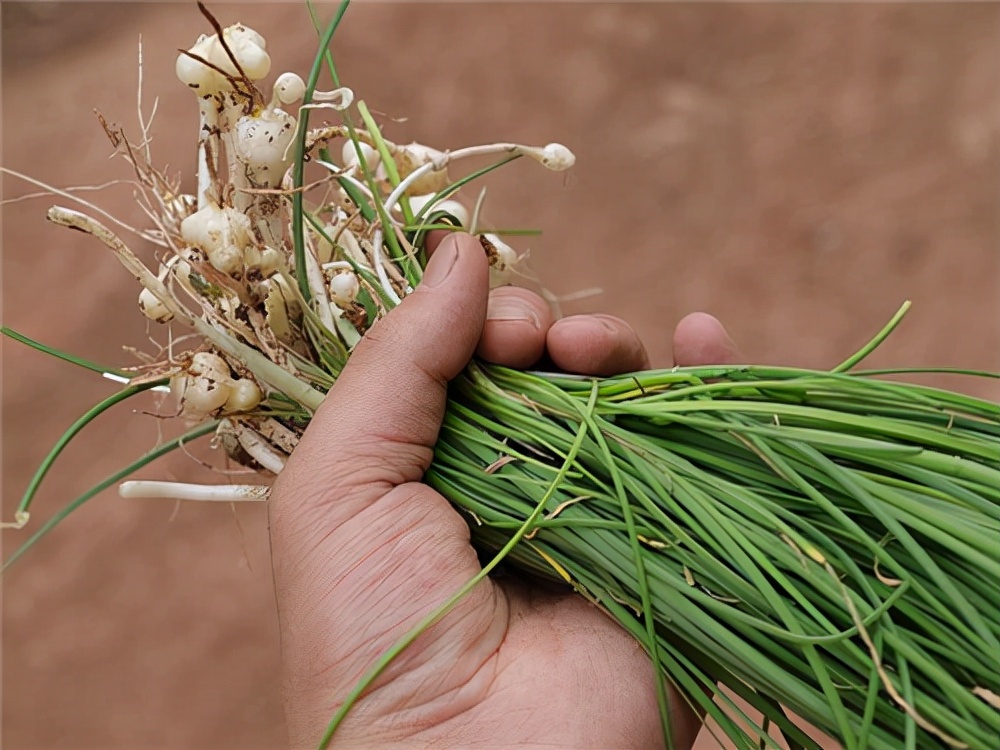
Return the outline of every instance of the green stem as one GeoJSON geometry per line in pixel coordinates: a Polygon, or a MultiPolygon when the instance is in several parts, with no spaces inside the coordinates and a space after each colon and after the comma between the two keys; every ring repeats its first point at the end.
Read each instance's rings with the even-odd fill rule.
{"type": "Polygon", "coordinates": [[[0,568],[0,573],[4,571],[58,524],[85,502],[114,484],[124,479],[148,464],[189,442],[214,431],[218,425],[218,421],[213,421],[197,427],[181,436],[162,445],[145,454],[138,460],[107,478],[74,500],[48,521],[6,560],[0,568]]]}
{"type": "Polygon", "coordinates": [[[111,374],[128,378],[133,375],[125,371],[107,367],[48,346],[5,326],[0,328],[1,334],[46,354],[101,374],[111,374]]]}
{"type": "MultiPolygon", "coordinates": [[[[305,145],[308,129],[309,109],[301,108],[298,126],[299,131],[296,138],[296,150],[293,171],[292,224],[293,247],[296,277],[301,294],[307,302],[312,299],[306,271],[304,226],[303,219],[303,200],[305,145]]],[[[303,104],[310,104],[322,69],[325,54],[351,0],[342,0],[335,15],[328,25],[321,38],[319,52],[315,58],[306,85],[303,104]]]]}
{"type": "Polygon", "coordinates": [[[63,434],[37,469],[22,498],[16,513],[26,513],[42,481],[57,458],[68,444],[85,426],[102,413],[117,404],[149,389],[166,384],[168,380],[158,380],[134,386],[130,386],[103,400],[88,410],[63,434]]]}
{"type": "MultiPolygon", "coordinates": [[[[634,562],[636,579],[639,589],[643,618],[645,622],[646,642],[647,649],[654,666],[661,663],[656,634],[656,619],[649,588],[649,583],[631,502],[625,490],[617,464],[608,446],[606,439],[593,414],[593,403],[588,411],[580,410],[583,423],[588,427],[604,459],[613,484],[614,493],[619,502],[623,518],[625,522],[634,562]]],[[[660,713],[663,735],[671,750],[675,748],[670,722],[671,718],[670,703],[664,680],[657,674],[656,685],[657,699],[660,713]]],[[[577,402],[570,400],[571,404],[578,407],[577,402]]]]}
{"type": "MultiPolygon", "coordinates": [[[[400,178],[396,164],[380,131],[365,102],[362,100],[357,103],[358,110],[379,154],[389,180],[393,187],[399,186],[400,178]]],[[[408,198],[405,194],[400,200],[400,205],[403,211],[405,224],[412,223],[414,218],[408,198]]]]}
{"type": "Polygon", "coordinates": [[[861,349],[839,365],[832,369],[832,372],[837,373],[848,371],[862,361],[878,347],[892,332],[896,328],[911,306],[911,301],[905,301],[886,325],[861,349]]]}

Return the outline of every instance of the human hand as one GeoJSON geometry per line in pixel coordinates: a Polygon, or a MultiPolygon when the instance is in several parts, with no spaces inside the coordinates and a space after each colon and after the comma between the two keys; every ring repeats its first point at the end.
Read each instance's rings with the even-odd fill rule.
{"type": "MultiPolygon", "coordinates": [[[[528,291],[508,287],[492,291],[487,305],[488,265],[477,240],[457,233],[440,242],[416,291],[363,338],[275,484],[270,501],[272,558],[280,627],[286,712],[293,747],[314,747],[334,712],[354,685],[386,650],[481,569],[465,522],[446,500],[420,481],[430,463],[446,404],[446,385],[474,356],[512,367],[530,367],[544,357],[560,370],[605,376],[644,368],[649,362],[637,334],[621,320],[608,316],[573,316],[554,322],[546,303],[528,291]]],[[[398,656],[349,712],[334,740],[337,747],[657,747],[663,743],[652,664],[645,652],[618,624],[574,593],[555,593],[515,581],[486,579],[398,656]]],[[[721,325],[713,317],[697,313],[681,322],[674,335],[675,363],[682,365],[733,362],[738,354],[721,325]]],[[[692,745],[700,724],[679,696],[671,695],[673,733],[680,748],[692,745]]]]}

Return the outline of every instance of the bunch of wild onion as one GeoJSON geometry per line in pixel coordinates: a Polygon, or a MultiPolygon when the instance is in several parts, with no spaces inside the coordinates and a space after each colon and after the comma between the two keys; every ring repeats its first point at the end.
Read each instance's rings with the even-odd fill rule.
{"type": "Polygon", "coordinates": [[[716,683],[729,687],[779,728],[792,747],[817,747],[785,715],[787,709],[854,748],[996,747],[1000,729],[1000,415],[998,405],[932,389],[846,374],[763,367],[687,368],[594,381],[553,375],[539,376],[476,364],[459,379],[428,482],[466,512],[479,543],[498,549],[532,516],[530,530],[506,558],[539,574],[563,579],[614,615],[643,643],[670,681],[713,717],[738,747],[758,747],[712,700],[716,683]]]}
{"type": "MultiPolygon", "coordinates": [[[[1000,561],[1000,406],[957,394],[875,378],[852,369],[897,323],[903,311],[867,347],[832,372],[744,366],[685,368],[598,380],[553,374],[521,373],[474,362],[456,382],[428,481],[467,515],[476,545],[497,553],[478,575],[382,658],[343,703],[321,745],[383,667],[502,560],[570,585],[613,616],[643,644],[660,671],[739,748],[779,747],[767,732],[777,727],[790,747],[818,748],[789,715],[800,717],[840,739],[847,748],[994,748],[1000,729],[1000,561]],[[720,686],[742,698],[764,716],[758,724],[742,713],[720,686]]],[[[525,154],[556,170],[571,166],[572,154],[555,143],[542,149],[506,144],[443,152],[384,140],[366,106],[340,85],[327,47],[347,3],[324,31],[319,54],[307,82],[289,72],[278,77],[268,101],[255,86],[271,67],[262,36],[241,25],[216,30],[178,58],[177,75],[197,93],[200,116],[197,194],[184,197],[119,130],[105,129],[136,170],[139,199],[156,226],[140,234],[163,248],[158,274],[147,268],[112,231],[83,213],[54,207],[50,220],[89,232],[108,246],[141,283],[140,309],[152,322],[184,324],[202,337],[193,350],[165,349],[163,357],[137,368],[113,371],[5,333],[129,384],[80,418],[51,452],[28,488],[13,525],[26,525],[31,497],[60,451],[94,416],[143,390],[168,387],[179,394],[181,415],[198,424],[184,436],[159,447],[80,497],[33,535],[14,558],[82,502],[185,441],[212,433],[231,456],[264,472],[279,473],[309,418],[368,326],[400,301],[420,281],[425,231],[443,225],[478,233],[478,217],[450,199],[457,189],[488,169],[452,183],[446,166],[463,156],[501,153],[501,164],[525,154]],[[307,186],[304,165],[308,159],[327,169],[329,177],[307,186]],[[308,113],[319,108],[341,119],[310,130],[308,113]],[[325,60],[336,89],[323,93],[315,88],[325,60]],[[343,139],[342,159],[334,162],[327,145],[343,139]]],[[[132,482],[121,493],[196,499],[264,499],[267,487],[132,482]]],[[[497,236],[483,234],[497,283],[505,282],[516,256],[497,236]]],[[[661,680],[659,698],[668,739],[666,689],[661,680]]]]}

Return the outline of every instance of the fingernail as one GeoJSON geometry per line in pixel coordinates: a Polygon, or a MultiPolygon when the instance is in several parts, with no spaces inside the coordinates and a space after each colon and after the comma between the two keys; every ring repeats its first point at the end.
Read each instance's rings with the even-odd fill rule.
{"type": "Polygon", "coordinates": [[[726,328],[718,319],[713,318],[721,335],[720,341],[725,349],[726,348],[733,356],[739,356],[739,349],[726,328]]]}
{"type": "Polygon", "coordinates": [[[613,318],[608,317],[601,314],[579,314],[569,316],[559,321],[559,326],[565,328],[566,326],[575,327],[580,326],[592,330],[595,323],[599,325],[612,334],[616,334],[620,331],[613,318]]]}
{"type": "Polygon", "coordinates": [[[487,309],[487,320],[505,322],[526,322],[536,329],[541,329],[541,323],[537,314],[531,307],[518,298],[501,295],[491,295],[487,309]]]}
{"type": "Polygon", "coordinates": [[[443,240],[434,253],[426,266],[421,282],[421,286],[432,288],[437,286],[444,282],[457,261],[459,248],[457,239],[453,234],[443,240]]]}
{"type": "Polygon", "coordinates": [[[621,325],[618,319],[602,314],[594,314],[593,317],[600,325],[611,333],[616,334],[621,331],[621,325]]]}

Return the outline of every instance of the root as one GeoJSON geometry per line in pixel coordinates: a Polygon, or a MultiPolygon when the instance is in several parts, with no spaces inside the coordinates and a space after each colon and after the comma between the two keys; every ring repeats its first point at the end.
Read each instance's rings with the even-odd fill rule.
{"type": "Polygon", "coordinates": [[[119,487],[119,496],[130,499],[137,498],[141,499],[156,498],[210,502],[260,502],[268,499],[270,487],[266,485],[205,485],[174,482],[140,480],[123,482],[119,487]]]}

